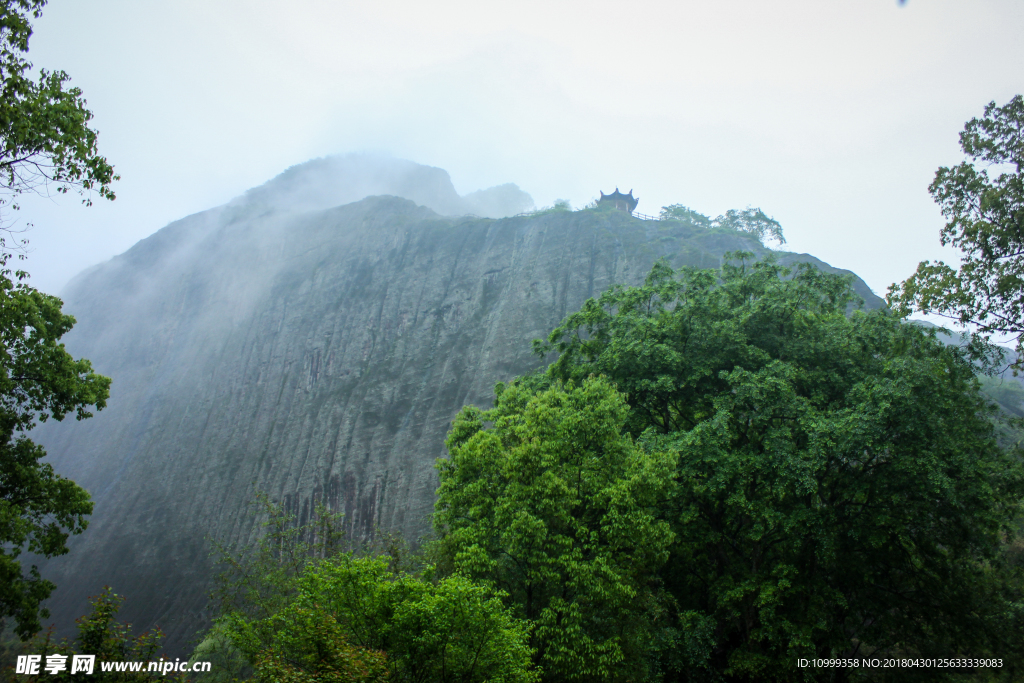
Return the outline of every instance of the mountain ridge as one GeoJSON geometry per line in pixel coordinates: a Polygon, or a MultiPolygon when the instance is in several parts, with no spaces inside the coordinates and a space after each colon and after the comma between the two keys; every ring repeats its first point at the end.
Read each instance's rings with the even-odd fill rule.
{"type": "MultiPolygon", "coordinates": [[[[79,322],[66,339],[68,348],[114,379],[109,407],[86,422],[42,425],[37,432],[56,470],[89,489],[97,505],[89,530],[71,541],[71,554],[46,563],[44,573],[58,584],[50,609],[64,632],[85,609],[85,599],[108,583],[127,598],[122,616],[143,629],[158,623],[168,634],[169,651],[184,653],[189,636],[207,620],[205,588],[212,573],[207,536],[234,543],[252,542],[260,527],[248,509],[255,485],[303,519],[319,501],[343,513],[352,540],[368,539],[378,528],[399,531],[413,541],[428,529],[436,480],[434,460],[445,455],[444,436],[455,413],[465,404],[489,405],[493,385],[540,366],[529,346],[587,300],[615,284],[639,284],[658,258],[675,266],[719,267],[724,252],[745,249],[763,256],[773,252],[783,265],[805,260],[840,273],[810,256],[771,251],[746,234],[702,229],[671,221],[643,221],[617,211],[551,211],[499,219],[442,215],[405,197],[373,196],[332,208],[299,210],[297,203],[235,202],[176,221],[114,259],[79,275],[66,289],[66,308],[79,322]]],[[[882,304],[858,278],[854,285],[872,308],[882,304]]]]}

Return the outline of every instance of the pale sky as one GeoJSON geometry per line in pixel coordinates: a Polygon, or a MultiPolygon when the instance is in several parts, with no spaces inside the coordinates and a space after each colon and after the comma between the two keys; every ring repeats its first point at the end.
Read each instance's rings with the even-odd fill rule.
{"type": "Polygon", "coordinates": [[[714,217],[730,208],[757,206],[781,222],[791,251],[808,252],[836,266],[856,271],[878,293],[909,275],[920,260],[951,255],[937,244],[943,219],[926,190],[938,166],[959,163],[958,132],[992,100],[1002,104],[1024,89],[1024,2],[1014,0],[809,0],[510,2],[434,0],[360,2],[240,0],[50,0],[31,42],[30,58],[37,67],[66,70],[88,100],[103,153],[121,175],[116,200],[82,208],[73,197],[23,202],[22,218],[34,222],[27,268],[34,286],[56,294],[79,270],[114,256],[175,219],[224,203],[296,163],[330,154],[373,150],[446,169],[460,193],[514,181],[542,206],[564,197],[577,207],[616,187],[640,197],[639,211],[655,215],[663,204],[682,203],[714,217]]]}

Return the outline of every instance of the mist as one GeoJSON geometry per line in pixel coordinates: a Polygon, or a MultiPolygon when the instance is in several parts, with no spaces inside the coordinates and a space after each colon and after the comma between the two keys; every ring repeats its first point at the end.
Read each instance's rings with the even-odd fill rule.
{"type": "Polygon", "coordinates": [[[42,290],[58,292],[76,272],[119,253],[173,220],[220,205],[308,159],[355,152],[380,152],[447,170],[459,195],[514,181],[541,206],[563,197],[578,207],[616,186],[635,189],[645,214],[677,201],[713,217],[732,207],[758,206],[782,223],[790,247],[855,271],[877,292],[908,276],[923,258],[956,258],[937,243],[942,218],[925,190],[937,167],[960,161],[956,134],[989,100],[1005,101],[1024,88],[1024,8],[1015,0],[827,3],[810,0],[723,3],[687,2],[495,4],[382,2],[358,7],[317,1],[155,5],[106,0],[85,4],[52,0],[37,23],[30,54],[36,67],[65,69],[88,98],[102,150],[121,174],[116,201],[82,209],[71,196],[25,203],[21,218],[34,224],[27,269],[42,290]]]}
{"type": "Polygon", "coordinates": [[[176,335],[167,329],[185,312],[166,291],[168,283],[191,281],[191,305],[196,311],[185,316],[195,325],[195,317],[203,317],[203,330],[214,337],[225,334],[270,295],[269,288],[282,267],[286,267],[292,245],[310,237],[300,233],[323,211],[375,196],[404,198],[441,216],[500,218],[519,214],[535,207],[532,198],[511,182],[459,196],[446,171],[379,154],[364,153],[323,157],[290,167],[272,179],[219,206],[178,219],[109,261],[84,269],[62,291],[68,310],[94,323],[73,330],[66,340],[77,353],[106,358],[111,365],[102,371],[115,374],[141,360],[125,353],[125,323],[141,354],[164,354],[176,335]],[[121,304],[111,309],[95,293],[116,292],[121,304]]]}
{"type": "Polygon", "coordinates": [[[408,199],[444,215],[473,215],[490,218],[508,217],[534,208],[533,199],[512,182],[459,196],[446,170],[419,165],[408,160],[397,159],[380,154],[362,153],[319,158],[290,168],[266,183],[249,190],[233,204],[260,205],[288,211],[315,211],[349,203],[374,195],[391,195],[408,199]]]}

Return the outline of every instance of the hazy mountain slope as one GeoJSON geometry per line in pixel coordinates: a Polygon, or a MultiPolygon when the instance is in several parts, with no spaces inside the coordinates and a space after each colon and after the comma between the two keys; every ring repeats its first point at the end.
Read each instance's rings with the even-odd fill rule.
{"type": "Polygon", "coordinates": [[[232,205],[251,205],[282,210],[305,211],[324,209],[357,201],[368,196],[391,195],[407,198],[442,215],[473,215],[496,218],[514,215],[533,208],[534,202],[530,196],[511,183],[473,192],[461,198],[457,193],[447,172],[443,169],[421,165],[407,160],[368,154],[351,154],[318,158],[292,167],[266,183],[250,190],[234,201],[232,205]]]}
{"type": "MultiPolygon", "coordinates": [[[[639,283],[657,258],[668,256],[673,265],[718,266],[725,251],[742,248],[766,252],[758,243],[735,233],[714,233],[666,222],[644,222],[618,212],[559,212],[505,219],[445,218],[404,198],[378,196],[327,210],[304,213],[269,209],[266,202],[237,203],[180,220],[75,280],[65,293],[66,308],[79,322],[67,339],[68,348],[114,379],[109,407],[86,422],[45,425],[37,432],[56,469],[91,490],[97,507],[88,531],[73,542],[71,554],[50,563],[45,571],[60,587],[50,605],[56,622],[65,629],[84,612],[87,598],[108,583],[128,599],[122,616],[142,629],[158,622],[179,652],[202,619],[209,568],[207,535],[235,542],[251,539],[258,528],[246,506],[256,485],[305,517],[318,499],[344,512],[351,535],[363,539],[377,527],[400,530],[413,540],[427,529],[436,481],[434,459],[445,454],[443,439],[453,416],[465,403],[488,404],[493,384],[538,366],[529,346],[585,301],[615,283],[639,283]]],[[[805,255],[782,255],[784,261],[813,260],[805,255]]],[[[881,303],[858,281],[873,307],[881,303]]]]}

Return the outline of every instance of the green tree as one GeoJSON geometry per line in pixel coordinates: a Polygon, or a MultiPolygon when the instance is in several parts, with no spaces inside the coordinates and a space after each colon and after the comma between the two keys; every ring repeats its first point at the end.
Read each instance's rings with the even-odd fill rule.
{"type": "Polygon", "coordinates": [[[657,569],[664,563],[672,536],[667,523],[657,520],[656,508],[675,466],[673,454],[642,451],[622,429],[629,408],[623,399],[604,379],[582,378],[577,385],[557,385],[536,393],[523,382],[497,386],[496,407],[486,413],[469,406],[458,415],[447,442],[451,458],[439,461],[440,480],[434,523],[456,570],[504,591],[519,615],[534,624],[531,643],[546,680],[634,680],[642,672],[655,635],[651,626],[659,610],[654,582],[657,569]]]}
{"type": "MultiPolygon", "coordinates": [[[[1001,450],[990,418],[995,408],[980,395],[972,359],[964,349],[943,345],[934,335],[885,311],[844,313],[855,297],[848,280],[802,265],[791,271],[768,260],[750,265],[750,254],[738,254],[718,272],[655,266],[643,287],[615,287],[567,318],[536,350],[559,355],[547,371],[552,380],[570,382],[601,374],[629,398],[625,427],[649,453],[668,451],[678,455],[673,488],[661,507],[674,535],[670,558],[662,571],[665,588],[673,598],[677,636],[662,653],[665,680],[788,681],[797,680],[849,680],[858,670],[797,669],[796,657],[994,655],[1019,668],[1024,631],[1019,568],[1006,552],[1007,539],[1014,538],[1024,484],[1019,450],[1001,450]]],[[[947,675],[932,671],[901,671],[902,681],[947,675]]],[[[481,488],[498,479],[501,470],[481,470],[481,488]]]]}
{"type": "MultiPolygon", "coordinates": [[[[227,682],[251,677],[258,662],[265,660],[264,673],[272,674],[279,663],[277,651],[272,650],[270,643],[242,651],[238,627],[253,623],[264,623],[287,610],[298,594],[298,579],[319,561],[344,552],[343,514],[330,512],[322,503],[315,504],[310,519],[304,524],[298,524],[296,518],[262,491],[256,491],[251,507],[253,516],[260,520],[258,541],[240,547],[212,540],[219,570],[214,578],[210,601],[218,619],[193,652],[191,661],[211,661],[212,671],[203,676],[204,680],[227,682]]],[[[322,647],[333,648],[338,656],[349,651],[346,643],[336,639],[323,623],[315,631],[325,640],[322,647]]],[[[282,676],[298,675],[298,671],[277,671],[282,676]]]]}
{"type": "Polygon", "coordinates": [[[491,681],[498,683],[531,683],[537,676],[531,665],[527,623],[514,618],[491,591],[459,575],[437,579],[429,566],[424,573],[415,574],[400,568],[409,564],[396,554],[362,558],[343,550],[339,529],[341,518],[319,505],[311,521],[302,525],[262,494],[257,502],[265,518],[264,533],[257,545],[241,553],[223,547],[225,569],[215,595],[219,616],[192,659],[213,661],[218,670],[212,671],[212,680],[232,680],[253,674],[257,680],[299,683],[317,681],[374,681],[460,683],[491,681]]]}
{"type": "MultiPolygon", "coordinates": [[[[83,531],[92,506],[86,491],[56,474],[48,464],[40,462],[45,451],[24,435],[37,423],[74,414],[78,420],[91,416],[86,407],[104,408],[110,380],[95,374],[87,360],[74,360],[59,342],[75,321],[62,313],[60,299],[43,294],[24,284],[25,272],[13,273],[8,266],[11,256],[5,250],[13,245],[0,236],[0,619],[14,617],[18,634],[24,638],[39,630],[40,602],[49,596],[55,585],[42,579],[35,565],[24,575],[18,558],[24,550],[47,557],[67,553],[67,536],[83,531]]],[[[117,178],[108,162],[96,153],[97,133],[87,126],[92,116],[79,89],[66,87],[69,77],[63,71],[31,73],[32,65],[25,59],[32,30],[30,19],[39,17],[46,0],[0,0],[0,231],[10,231],[13,222],[5,211],[17,209],[17,197],[26,192],[79,191],[88,205],[93,191],[103,198],[114,199],[110,184],[117,178]]]]}
{"type": "Polygon", "coordinates": [[[323,503],[316,504],[308,522],[301,525],[280,505],[273,502],[265,492],[257,491],[252,506],[253,515],[261,520],[259,541],[241,548],[213,541],[220,569],[215,579],[212,596],[215,608],[222,614],[239,614],[247,620],[266,619],[277,613],[293,601],[297,588],[297,579],[319,560],[340,555],[344,550],[343,514],[331,512],[323,503]]]}
{"type": "Polygon", "coordinates": [[[24,654],[33,654],[41,657],[38,675],[15,674],[9,667],[4,673],[5,680],[35,683],[42,681],[65,681],[88,680],[103,683],[127,683],[160,680],[179,682],[186,680],[185,674],[171,672],[165,673],[154,671],[104,671],[101,662],[143,662],[156,661],[163,634],[158,628],[135,636],[131,632],[131,626],[115,620],[124,599],[106,586],[101,594],[90,599],[91,612],[77,620],[78,636],[74,641],[54,640],[52,627],[46,631],[38,634],[24,647],[24,654]],[[92,673],[81,672],[71,673],[73,655],[91,655],[95,656],[92,673]],[[63,670],[54,673],[46,672],[47,656],[62,655],[63,670]]]}
{"type": "Polygon", "coordinates": [[[93,509],[88,493],[73,482],[56,474],[50,464],[40,461],[46,452],[25,435],[37,423],[51,419],[61,420],[71,413],[79,420],[92,416],[87,407],[104,408],[109,392],[110,380],[93,372],[88,360],[75,360],[59,341],[72,326],[75,319],[61,312],[61,300],[0,275],[0,544],[0,618],[14,617],[18,634],[25,639],[40,629],[39,617],[48,614],[38,606],[51,594],[55,584],[42,578],[34,565],[24,574],[19,558],[24,550],[47,558],[67,553],[68,535],[81,533],[87,526],[85,518],[93,509]]]}
{"type": "Polygon", "coordinates": [[[47,0],[1,0],[0,5],[0,77],[2,84],[0,95],[0,225],[10,226],[3,213],[4,209],[17,209],[17,197],[26,192],[46,192],[51,188],[62,194],[74,189],[83,195],[83,203],[91,204],[90,192],[94,191],[102,198],[115,199],[111,184],[118,179],[112,166],[97,152],[97,132],[88,126],[93,114],[87,109],[80,88],[66,88],[70,78],[65,72],[41,70],[33,77],[31,63],[26,60],[32,30],[30,19],[39,17],[47,0]]]}
{"type": "Polygon", "coordinates": [[[256,681],[271,683],[310,683],[314,681],[322,683],[347,683],[384,681],[388,678],[387,659],[385,653],[351,645],[338,621],[315,600],[311,605],[308,595],[302,594],[299,601],[290,605],[268,619],[257,623],[234,622],[227,625],[225,631],[252,660],[256,681]]]}
{"type": "Polygon", "coordinates": [[[749,208],[742,210],[729,209],[725,214],[713,219],[681,204],[673,204],[661,208],[660,219],[679,221],[694,226],[708,229],[721,228],[750,234],[763,243],[773,241],[781,245],[786,242],[779,222],[768,216],[759,208],[749,208]]]}
{"type": "Polygon", "coordinates": [[[1005,334],[1016,337],[1018,365],[1024,361],[1024,194],[1024,97],[1018,95],[1001,107],[992,102],[985,107],[984,117],[969,120],[960,136],[960,146],[969,160],[951,168],[940,167],[928,189],[947,220],[940,234],[941,244],[954,246],[962,252],[961,267],[955,268],[941,261],[920,263],[916,272],[904,282],[890,286],[887,298],[891,306],[903,316],[915,311],[937,314],[974,328],[982,335],[1005,334]],[[987,169],[978,167],[981,162],[994,166],[999,174],[993,179],[987,169]]]}
{"type": "Polygon", "coordinates": [[[659,216],[661,220],[677,220],[697,227],[712,228],[712,221],[709,217],[681,204],[673,204],[662,207],[659,216]]]}
{"type": "Polygon", "coordinates": [[[712,224],[715,227],[721,227],[751,234],[763,243],[767,241],[774,241],[781,245],[786,243],[780,223],[765,214],[760,208],[749,208],[742,210],[729,210],[723,215],[715,219],[712,224]]]}
{"type": "Polygon", "coordinates": [[[497,596],[458,573],[436,582],[391,569],[387,558],[355,558],[343,556],[320,565],[300,582],[303,600],[319,605],[335,619],[360,647],[386,652],[390,680],[447,683],[458,681],[530,682],[536,680],[536,672],[532,671],[526,623],[513,617],[497,596]]]}

